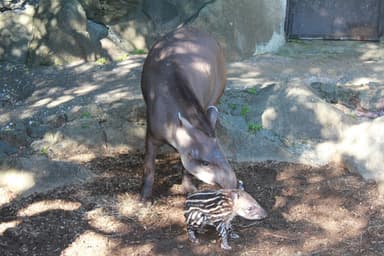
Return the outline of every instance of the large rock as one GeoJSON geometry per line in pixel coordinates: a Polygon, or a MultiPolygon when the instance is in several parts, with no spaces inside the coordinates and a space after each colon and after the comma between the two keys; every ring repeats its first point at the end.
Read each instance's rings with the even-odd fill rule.
{"type": "Polygon", "coordinates": [[[84,8],[86,12],[88,18],[104,24],[115,24],[123,20],[130,18],[135,14],[136,14],[137,10],[140,6],[140,0],[110,0],[106,1],[96,0],[78,0],[84,8]]]}
{"type": "Polygon", "coordinates": [[[32,23],[33,16],[35,11],[33,6],[27,4],[25,10],[19,10],[15,11],[11,10],[0,13],[0,17],[0,60],[9,61],[7,62],[25,63],[27,58],[28,44],[32,38],[32,32],[33,28],[32,23]]]}
{"type": "Polygon", "coordinates": [[[109,1],[108,4],[97,1],[81,0],[89,18],[107,25],[110,29],[109,39],[115,43],[120,48],[126,51],[131,51],[135,49],[149,49],[157,38],[183,24],[194,26],[212,33],[224,47],[227,59],[232,61],[245,58],[257,53],[261,53],[276,50],[284,43],[284,33],[285,1],[278,0],[268,1],[261,1],[243,0],[239,1],[227,0],[218,1],[206,0],[193,1],[181,0],[177,1],[165,0],[109,1]]]}
{"type": "Polygon", "coordinates": [[[277,0],[267,1],[241,0],[239,1],[229,0],[223,1],[212,1],[203,8],[190,23],[195,26],[201,28],[214,34],[223,46],[228,60],[237,60],[252,56],[255,53],[261,53],[276,50],[284,43],[284,29],[285,7],[285,1],[277,0]]]}
{"type": "Polygon", "coordinates": [[[87,19],[84,10],[80,4],[75,0],[62,1],[58,0],[40,0],[38,9],[34,18],[33,27],[33,38],[30,44],[29,49],[28,63],[32,65],[40,65],[63,64],[81,60],[84,61],[95,60],[97,55],[100,54],[100,50],[92,40],[87,30],[87,19]]]}

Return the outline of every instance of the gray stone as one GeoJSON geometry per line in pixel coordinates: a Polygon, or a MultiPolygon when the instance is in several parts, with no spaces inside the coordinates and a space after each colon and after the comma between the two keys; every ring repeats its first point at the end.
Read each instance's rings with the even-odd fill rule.
{"type": "Polygon", "coordinates": [[[224,48],[227,59],[232,61],[242,59],[250,56],[256,53],[262,53],[277,50],[280,46],[284,44],[284,30],[285,2],[280,0],[267,1],[239,0],[241,1],[226,0],[222,1],[212,1],[204,7],[190,24],[210,32],[216,37],[224,48]]]}
{"type": "Polygon", "coordinates": [[[49,131],[50,127],[47,125],[43,124],[38,121],[32,120],[31,120],[27,122],[26,128],[26,132],[28,136],[34,139],[38,138],[42,138],[45,134],[45,133],[49,131]]]}
{"type": "Polygon", "coordinates": [[[28,146],[32,141],[32,140],[27,134],[25,125],[20,121],[16,121],[14,122],[8,123],[8,124],[0,129],[0,139],[5,141],[11,145],[16,147],[23,146],[28,146]]]}
{"type": "Polygon", "coordinates": [[[75,0],[62,1],[58,0],[40,0],[38,9],[34,17],[33,25],[34,27],[33,34],[33,38],[29,46],[28,64],[33,65],[56,65],[70,63],[76,61],[86,61],[95,60],[100,53],[100,49],[93,43],[87,30],[87,19],[84,10],[80,4],[75,0]]]}
{"type": "Polygon", "coordinates": [[[12,154],[17,153],[17,149],[14,147],[10,145],[4,141],[0,140],[0,154],[4,155],[3,156],[7,155],[11,155],[12,154]]]}
{"type": "Polygon", "coordinates": [[[33,16],[35,11],[33,6],[28,5],[25,10],[17,11],[10,11],[2,12],[0,16],[0,60],[17,63],[25,63],[27,58],[28,44],[32,38],[32,34],[33,28],[32,22],[33,16]]]}
{"type": "Polygon", "coordinates": [[[96,42],[108,36],[108,29],[105,25],[98,23],[95,22],[91,20],[87,20],[87,29],[89,33],[92,40],[92,41],[96,42]]]}
{"type": "Polygon", "coordinates": [[[128,18],[132,18],[132,17],[137,11],[140,6],[140,0],[110,0],[106,1],[98,0],[79,0],[79,1],[85,10],[88,18],[101,23],[106,24],[115,24],[119,22],[128,18]]]}

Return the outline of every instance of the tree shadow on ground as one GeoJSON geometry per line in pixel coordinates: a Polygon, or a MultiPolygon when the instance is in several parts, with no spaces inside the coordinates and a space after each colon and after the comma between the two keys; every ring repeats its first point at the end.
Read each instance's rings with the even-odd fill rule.
{"type": "Polygon", "coordinates": [[[244,181],[246,190],[258,200],[270,214],[264,221],[252,222],[237,218],[232,222],[241,239],[229,241],[234,250],[227,252],[221,251],[217,235],[213,232],[200,235],[201,244],[196,245],[190,243],[187,238],[183,213],[184,195],[175,190],[175,183],[180,183],[182,166],[176,154],[159,155],[157,162],[157,178],[155,182],[155,203],[149,207],[143,207],[137,201],[141,183],[142,153],[133,153],[96,159],[86,164],[97,176],[92,180],[83,184],[71,185],[17,199],[0,208],[0,246],[5,255],[135,255],[241,255],[246,254],[275,255],[284,251],[288,255],[299,253],[306,255],[380,255],[382,247],[382,226],[384,222],[383,205],[376,201],[377,191],[375,185],[363,181],[361,177],[342,168],[331,166],[313,167],[287,163],[266,162],[255,164],[240,164],[232,163],[239,178],[244,181]]]}

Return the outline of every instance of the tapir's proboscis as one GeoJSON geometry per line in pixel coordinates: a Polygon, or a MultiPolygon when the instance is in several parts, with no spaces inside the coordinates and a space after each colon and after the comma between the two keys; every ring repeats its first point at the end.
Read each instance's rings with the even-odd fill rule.
{"type": "MultiPolygon", "coordinates": [[[[151,197],[155,174],[155,159],[158,147],[163,144],[168,143],[179,152],[182,163],[187,172],[193,175],[205,183],[218,185],[223,188],[236,188],[237,184],[236,176],[223,153],[220,147],[215,134],[215,126],[219,112],[215,106],[225,89],[226,77],[226,67],[222,49],[215,39],[207,33],[191,27],[182,27],[166,35],[156,42],[149,52],[143,67],[141,82],[142,93],[147,107],[147,123],[143,181],[141,200],[145,201],[151,197]]],[[[184,175],[183,185],[190,183],[189,179],[184,175]]]]}

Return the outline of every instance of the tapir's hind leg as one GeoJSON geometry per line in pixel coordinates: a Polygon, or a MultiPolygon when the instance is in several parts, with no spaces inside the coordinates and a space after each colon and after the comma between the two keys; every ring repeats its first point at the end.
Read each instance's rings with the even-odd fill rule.
{"type": "Polygon", "coordinates": [[[152,189],[154,181],[155,173],[155,162],[156,154],[158,146],[155,142],[153,138],[147,132],[146,139],[145,153],[144,162],[143,181],[141,195],[140,201],[144,202],[151,198],[152,196],[152,189]]]}

